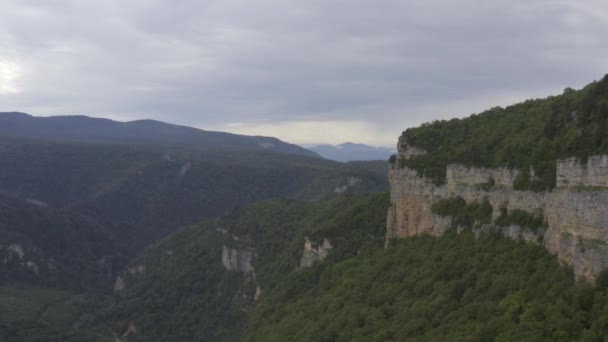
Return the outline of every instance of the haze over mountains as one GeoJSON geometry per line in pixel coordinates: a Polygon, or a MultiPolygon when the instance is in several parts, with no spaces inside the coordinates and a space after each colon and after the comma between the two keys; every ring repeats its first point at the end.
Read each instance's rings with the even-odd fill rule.
{"type": "Polygon", "coordinates": [[[254,137],[208,131],[147,120],[123,123],[110,120],[77,116],[51,117],[45,118],[10,112],[0,114],[0,194],[5,197],[3,206],[39,218],[18,234],[11,229],[21,226],[17,217],[9,212],[4,215],[7,226],[0,224],[0,235],[5,237],[4,245],[18,244],[24,255],[16,265],[34,262],[39,271],[33,275],[18,277],[31,280],[40,275],[40,283],[47,283],[46,278],[57,278],[54,283],[63,283],[61,267],[49,267],[51,261],[70,260],[56,254],[56,244],[69,244],[70,235],[81,244],[91,244],[74,234],[82,224],[63,225],[50,240],[38,240],[36,231],[49,222],[49,227],[59,226],[51,222],[62,222],[55,217],[75,217],[68,222],[84,222],[89,233],[107,237],[99,242],[96,265],[89,260],[81,268],[91,274],[88,279],[94,279],[104,272],[109,282],[128,257],[136,254],[148,245],[183,226],[220,215],[227,211],[255,201],[274,198],[289,198],[310,201],[332,197],[344,192],[358,193],[386,189],[385,162],[351,163],[344,164],[321,158],[314,152],[270,137],[254,137]]]}
{"type": "Polygon", "coordinates": [[[325,158],[343,162],[362,160],[387,160],[390,156],[396,152],[395,148],[380,147],[370,146],[370,145],[347,142],[339,145],[319,145],[308,148],[325,158]]]}
{"type": "Polygon", "coordinates": [[[28,114],[16,112],[0,112],[0,135],[7,136],[47,139],[77,140],[99,142],[176,145],[204,150],[235,148],[243,150],[266,150],[313,157],[319,157],[315,153],[296,145],[287,143],[273,137],[247,136],[222,132],[206,131],[190,127],[175,125],[153,120],[141,120],[126,122],[120,122],[107,119],[84,116],[66,116],[36,117],[28,114]]]}

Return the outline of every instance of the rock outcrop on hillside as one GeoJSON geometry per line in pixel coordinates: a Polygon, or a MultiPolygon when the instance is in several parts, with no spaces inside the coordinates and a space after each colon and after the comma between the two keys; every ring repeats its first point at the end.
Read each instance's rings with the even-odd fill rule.
{"type": "MultiPolygon", "coordinates": [[[[556,186],[552,191],[538,192],[514,190],[513,184],[518,172],[507,168],[494,169],[471,167],[455,164],[447,165],[445,184],[439,186],[434,184],[431,179],[419,175],[415,170],[400,166],[398,162],[392,163],[389,172],[391,204],[388,212],[386,242],[392,239],[425,234],[440,236],[453,226],[453,217],[437,215],[431,208],[440,201],[454,197],[461,197],[469,204],[486,200],[492,205],[492,224],[475,223],[473,228],[478,231],[496,226],[496,222],[500,217],[515,210],[542,217],[543,226],[533,229],[512,224],[497,228],[504,234],[515,239],[523,239],[541,244],[558,257],[560,261],[572,267],[577,278],[594,279],[596,275],[608,266],[608,155],[591,156],[584,164],[574,158],[558,160],[556,164],[557,174],[556,186]]],[[[400,142],[397,159],[412,157],[424,152],[400,142]]]]}
{"type": "Polygon", "coordinates": [[[328,255],[330,251],[333,247],[330,241],[326,237],[321,244],[316,244],[312,241],[306,237],[305,241],[301,259],[300,262],[300,267],[310,267],[316,262],[323,261],[328,255]]]}

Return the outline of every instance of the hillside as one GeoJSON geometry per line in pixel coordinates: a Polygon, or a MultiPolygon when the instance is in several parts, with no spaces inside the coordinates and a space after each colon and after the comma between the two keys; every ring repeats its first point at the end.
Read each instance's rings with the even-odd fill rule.
{"type": "Polygon", "coordinates": [[[124,248],[100,224],[89,218],[74,212],[49,208],[39,204],[0,196],[0,260],[0,285],[13,285],[32,284],[40,286],[61,288],[77,291],[102,289],[111,283],[113,274],[124,262],[124,248]]]}
{"type": "Polygon", "coordinates": [[[342,164],[318,158],[265,151],[243,151],[236,149],[218,149],[211,151],[203,151],[170,145],[144,145],[91,143],[12,138],[0,138],[0,193],[13,197],[38,202],[53,208],[68,208],[95,219],[135,253],[150,243],[182,226],[220,215],[228,210],[239,207],[257,200],[276,198],[294,198],[306,200],[315,200],[332,197],[341,192],[367,192],[386,188],[386,165],[380,162],[342,164]]]}
{"type": "MultiPolygon", "coordinates": [[[[247,323],[247,313],[253,306],[257,298],[276,286],[285,276],[298,268],[307,252],[305,241],[310,241],[315,249],[326,239],[332,246],[327,260],[336,261],[352,257],[362,250],[381,247],[383,242],[387,198],[385,193],[363,196],[341,196],[329,201],[310,203],[287,201],[260,202],[234,212],[214,221],[182,230],[166,238],[146,251],[144,256],[132,262],[117,283],[115,302],[102,317],[100,321],[114,321],[116,325],[114,329],[135,341],[164,340],[237,341],[247,323]],[[135,327],[137,333],[129,333],[129,327],[135,327]]],[[[323,258],[316,255],[319,261],[323,258]]]]}
{"type": "Polygon", "coordinates": [[[492,234],[477,238],[470,231],[459,234],[449,234],[439,238],[427,236],[403,240],[386,249],[377,249],[340,263],[323,265],[310,269],[299,270],[289,275],[256,305],[244,341],[481,341],[602,341],[608,332],[608,291],[604,288],[593,288],[586,284],[576,286],[570,271],[560,267],[556,259],[540,247],[511,240],[492,234]]]}
{"type": "Polygon", "coordinates": [[[277,152],[315,157],[320,157],[313,152],[296,145],[289,144],[272,137],[248,136],[233,134],[222,132],[206,131],[190,127],[175,125],[153,120],[141,120],[126,122],[120,122],[107,119],[95,118],[84,116],[66,116],[36,117],[28,114],[16,112],[0,112],[0,136],[4,136],[60,140],[74,140],[94,142],[127,143],[166,145],[175,145],[203,150],[236,149],[254,151],[267,150],[277,152]]]}
{"type": "Polygon", "coordinates": [[[434,122],[406,130],[399,139],[398,152],[390,161],[389,181],[391,189],[391,205],[388,216],[387,238],[400,238],[428,234],[439,236],[452,229],[473,228],[478,232],[496,230],[516,240],[524,240],[542,245],[562,262],[573,267],[576,279],[595,279],[608,265],[608,112],[608,75],[600,81],[593,82],[580,90],[566,89],[562,95],[535,100],[530,100],[504,108],[496,108],[468,118],[434,122]]]}
{"type": "Polygon", "coordinates": [[[437,184],[445,183],[447,164],[495,168],[506,167],[520,170],[519,177],[515,183],[516,190],[545,190],[554,188],[556,179],[556,160],[574,156],[584,162],[590,156],[608,152],[608,81],[607,74],[602,80],[594,82],[579,90],[566,88],[563,94],[542,99],[529,100],[503,108],[495,107],[487,111],[462,119],[436,121],[405,130],[399,139],[399,146],[404,151],[410,146],[418,151],[409,150],[417,155],[410,158],[400,158],[399,163],[415,170],[421,175],[432,179],[437,184]]]}

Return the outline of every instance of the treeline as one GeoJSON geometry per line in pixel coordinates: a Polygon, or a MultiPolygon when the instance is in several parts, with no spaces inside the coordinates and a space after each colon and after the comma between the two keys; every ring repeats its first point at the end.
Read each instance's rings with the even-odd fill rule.
{"type": "Polygon", "coordinates": [[[601,280],[598,289],[586,284],[575,284],[571,271],[560,266],[555,258],[539,246],[510,240],[495,234],[488,234],[477,239],[469,232],[458,234],[452,233],[439,238],[424,236],[400,240],[387,249],[378,249],[335,264],[325,264],[292,273],[256,305],[245,341],[516,341],[603,341],[608,332],[608,293],[605,280],[601,280]]]}
{"type": "Polygon", "coordinates": [[[554,188],[556,178],[555,161],[560,158],[577,157],[584,162],[591,155],[608,152],[608,76],[599,81],[593,82],[580,90],[566,89],[562,95],[527,101],[504,108],[496,107],[479,114],[474,114],[467,118],[436,121],[403,131],[401,143],[423,148],[428,154],[398,161],[402,166],[407,166],[432,179],[438,184],[445,182],[446,165],[450,163],[460,163],[468,166],[499,167],[507,167],[521,170],[515,184],[516,188],[522,190],[542,190],[554,188]]]}

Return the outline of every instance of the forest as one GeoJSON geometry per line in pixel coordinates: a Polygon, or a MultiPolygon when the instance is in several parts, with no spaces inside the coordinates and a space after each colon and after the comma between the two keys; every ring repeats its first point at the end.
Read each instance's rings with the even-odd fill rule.
{"type": "Polygon", "coordinates": [[[542,99],[529,100],[503,108],[498,107],[461,119],[435,121],[405,130],[400,139],[400,144],[418,147],[423,149],[428,153],[408,159],[391,158],[391,162],[417,170],[420,174],[430,178],[437,184],[445,183],[446,165],[454,163],[470,166],[489,167],[493,168],[506,167],[516,169],[520,171],[514,185],[516,190],[527,190],[540,191],[555,188],[556,172],[555,160],[570,157],[578,157],[582,163],[591,155],[608,152],[608,75],[599,81],[592,82],[581,90],[565,89],[563,94],[542,99]]]}

